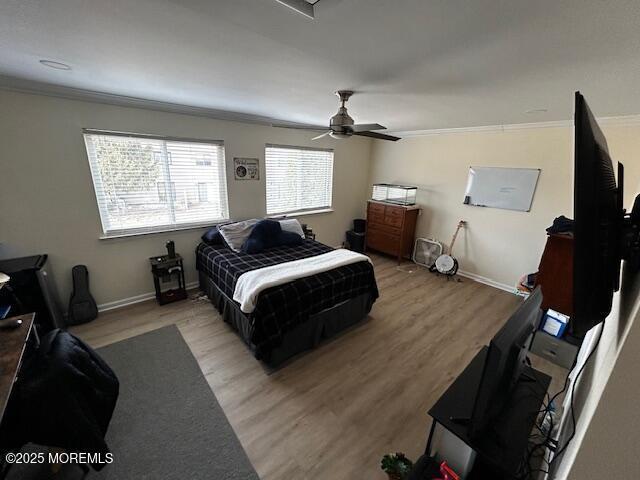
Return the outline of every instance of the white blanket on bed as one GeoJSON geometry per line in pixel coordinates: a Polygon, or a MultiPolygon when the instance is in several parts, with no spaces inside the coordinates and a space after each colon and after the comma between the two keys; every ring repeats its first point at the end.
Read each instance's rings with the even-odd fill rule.
{"type": "Polygon", "coordinates": [[[336,249],[328,253],[261,268],[244,273],[239,277],[236,283],[233,298],[240,304],[242,312],[247,313],[253,312],[259,295],[262,291],[274,286],[281,285],[302,278],[350,264],[365,261],[371,262],[368,256],[345,249],[336,249]]]}

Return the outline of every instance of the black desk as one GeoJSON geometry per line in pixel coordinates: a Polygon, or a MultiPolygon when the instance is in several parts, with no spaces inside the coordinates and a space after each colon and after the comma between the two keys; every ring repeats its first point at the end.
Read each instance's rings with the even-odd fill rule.
{"type": "MultiPolygon", "coordinates": [[[[493,427],[482,435],[471,437],[468,432],[468,426],[451,420],[451,418],[470,417],[480,381],[488,347],[483,347],[455,381],[428,412],[433,419],[426,450],[426,455],[431,455],[431,442],[436,422],[456,436],[476,452],[476,464],[479,468],[488,468],[505,478],[511,478],[516,475],[527,452],[528,440],[539,412],[542,408],[543,401],[551,380],[550,376],[526,366],[524,373],[529,377],[534,377],[536,381],[521,381],[516,386],[509,403],[495,421],[493,427]]],[[[475,466],[470,478],[482,478],[475,466]]],[[[491,478],[500,478],[498,475],[491,478]]]]}

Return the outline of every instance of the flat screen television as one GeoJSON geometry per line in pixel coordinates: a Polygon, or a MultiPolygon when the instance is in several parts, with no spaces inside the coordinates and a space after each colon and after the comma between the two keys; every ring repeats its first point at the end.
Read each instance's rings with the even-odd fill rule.
{"type": "Polygon", "coordinates": [[[576,91],[575,96],[574,235],[573,291],[573,317],[570,324],[570,334],[575,337],[582,337],[591,328],[602,321],[611,312],[613,293],[619,289],[620,268],[622,256],[622,232],[624,216],[623,203],[623,165],[618,163],[618,178],[617,182],[613,163],[610,157],[606,140],[584,98],[580,93],[576,91]]]}
{"type": "Polygon", "coordinates": [[[539,286],[519,307],[511,316],[490,342],[485,359],[481,376],[470,417],[452,418],[453,421],[468,425],[469,435],[476,436],[485,431],[500,413],[507,403],[517,382],[521,379],[532,335],[537,328],[541,317],[542,292],[539,286]]]}

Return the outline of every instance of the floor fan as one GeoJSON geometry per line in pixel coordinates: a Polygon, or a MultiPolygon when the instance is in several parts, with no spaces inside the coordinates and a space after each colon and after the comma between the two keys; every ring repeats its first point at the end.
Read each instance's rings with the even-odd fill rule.
{"type": "Polygon", "coordinates": [[[452,253],[455,242],[460,229],[466,225],[466,221],[461,220],[458,224],[447,253],[441,255],[436,259],[435,266],[436,270],[440,273],[448,276],[452,276],[456,274],[458,270],[458,262],[456,258],[452,256],[452,253]]]}
{"type": "Polygon", "coordinates": [[[443,254],[443,247],[441,243],[433,239],[427,238],[417,238],[415,244],[413,255],[413,260],[416,264],[421,265],[430,269],[434,266],[437,258],[443,254]]]}

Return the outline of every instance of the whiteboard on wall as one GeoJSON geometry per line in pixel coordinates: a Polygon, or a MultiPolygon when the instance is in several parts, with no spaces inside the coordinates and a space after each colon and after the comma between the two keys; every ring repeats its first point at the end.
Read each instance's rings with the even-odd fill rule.
{"type": "Polygon", "coordinates": [[[464,203],[470,205],[521,211],[530,211],[540,172],[540,169],[526,168],[480,167],[471,166],[469,170],[468,180],[465,194],[464,203]]]}

